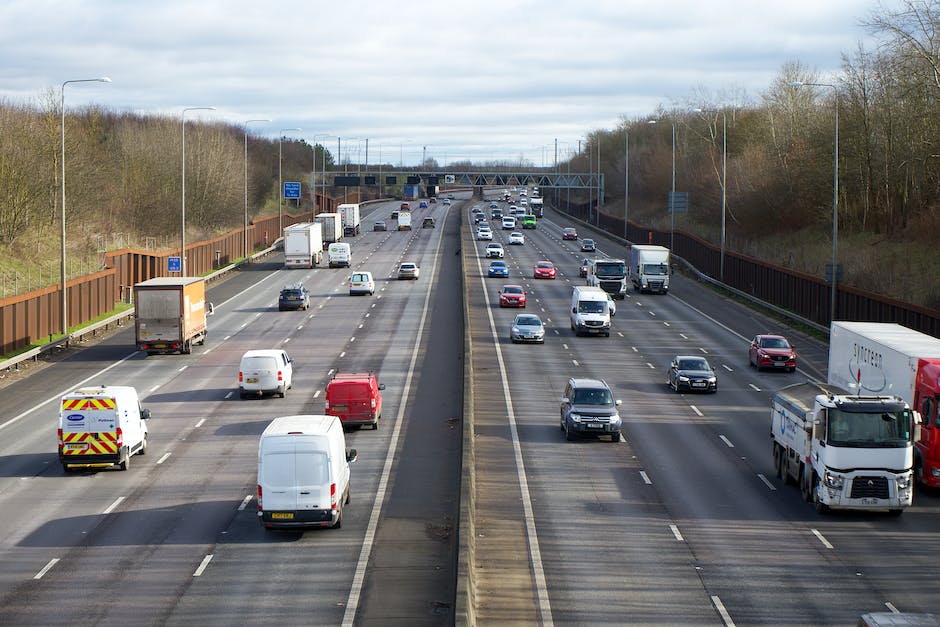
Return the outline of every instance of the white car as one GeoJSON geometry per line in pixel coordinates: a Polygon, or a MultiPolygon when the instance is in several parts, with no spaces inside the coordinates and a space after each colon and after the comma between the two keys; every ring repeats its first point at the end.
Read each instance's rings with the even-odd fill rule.
{"type": "Polygon", "coordinates": [[[508,243],[510,245],[524,245],[525,241],[525,235],[519,232],[512,232],[509,234],[508,243]]]}
{"type": "Polygon", "coordinates": [[[511,230],[516,228],[516,218],[513,216],[504,216],[502,219],[502,229],[507,230],[511,230]]]}
{"type": "Polygon", "coordinates": [[[373,295],[375,290],[375,283],[371,272],[355,272],[350,276],[349,285],[349,295],[362,294],[366,294],[373,295]]]}
{"type": "Polygon", "coordinates": [[[492,240],[493,238],[492,231],[488,228],[486,229],[479,229],[476,236],[477,240],[492,240]]]}
{"type": "Polygon", "coordinates": [[[418,279],[420,274],[420,270],[417,264],[413,262],[404,262],[400,264],[397,275],[398,279],[418,279]]]}
{"type": "Polygon", "coordinates": [[[487,245],[485,251],[485,258],[504,258],[504,251],[502,245],[499,243],[494,242],[487,245]]]}

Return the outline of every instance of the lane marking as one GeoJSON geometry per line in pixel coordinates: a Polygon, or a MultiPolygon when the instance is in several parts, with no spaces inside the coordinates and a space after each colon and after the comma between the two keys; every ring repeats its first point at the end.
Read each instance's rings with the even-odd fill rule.
{"type": "Polygon", "coordinates": [[[60,561],[60,558],[53,558],[32,578],[35,580],[39,580],[60,561]]]}
{"type": "Polygon", "coordinates": [[[649,485],[653,485],[651,480],[645,471],[639,471],[639,473],[645,484],[649,485]]]}
{"type": "Polygon", "coordinates": [[[572,361],[574,366],[578,366],[580,365],[578,361],[579,360],[573,359],[572,361]]]}
{"type": "Polygon", "coordinates": [[[205,418],[201,418],[194,426],[194,428],[199,428],[205,423],[207,419],[205,418]]]}
{"type": "Polygon", "coordinates": [[[313,396],[313,398],[318,398],[321,392],[321,390],[317,389],[319,390],[316,390],[313,396]]]}
{"type": "Polygon", "coordinates": [[[683,333],[679,333],[680,337],[681,337],[686,340],[690,339],[683,333]]]}
{"type": "Polygon", "coordinates": [[[694,405],[690,405],[690,408],[700,417],[704,417],[703,413],[694,405]]]}
{"type": "Polygon", "coordinates": [[[105,515],[112,513],[120,504],[120,503],[124,501],[126,497],[121,496],[115,499],[116,500],[102,512],[105,515]]]}
{"type": "Polygon", "coordinates": [[[618,331],[617,330],[617,335],[620,337],[624,337],[623,333],[618,331]]]}
{"type": "Polygon", "coordinates": [[[181,372],[185,370],[189,366],[185,365],[179,368],[178,368],[177,372],[181,372]]]}
{"type": "Polygon", "coordinates": [[[708,354],[708,352],[705,348],[699,347],[699,350],[704,354],[708,354]]]}
{"type": "Polygon", "coordinates": [[[676,524],[670,524],[669,527],[675,537],[677,541],[683,542],[684,540],[676,524]]]}
{"type": "Polygon", "coordinates": [[[234,392],[230,391],[225,394],[224,399],[228,399],[228,398],[232,397],[233,393],[234,392]]]}
{"type": "Polygon", "coordinates": [[[772,491],[776,491],[777,490],[775,486],[762,474],[757,474],[758,478],[772,491]]]}
{"type": "Polygon", "coordinates": [[[669,322],[665,321],[663,321],[664,326],[669,327],[671,326],[669,322]]]}
{"type": "Polygon", "coordinates": [[[900,613],[900,609],[899,611],[893,604],[889,602],[885,602],[885,606],[893,613],[900,613]]]}
{"type": "Polygon", "coordinates": [[[154,385],[154,386],[150,388],[149,392],[151,392],[151,393],[155,391],[161,387],[161,384],[157,384],[159,385],[154,385]]]}
{"type": "Polygon", "coordinates": [[[655,369],[655,366],[649,362],[647,362],[648,367],[652,369],[655,369]]]}
{"type": "Polygon", "coordinates": [[[253,497],[253,495],[252,494],[248,494],[242,501],[238,507],[238,511],[244,511],[249,503],[250,503],[253,497]]]}
{"type": "Polygon", "coordinates": [[[733,372],[733,369],[727,365],[726,364],[722,364],[722,367],[726,369],[729,372],[733,372]]]}
{"type": "Polygon", "coordinates": [[[342,358],[345,356],[346,352],[347,351],[344,351],[340,353],[339,357],[342,358]]]}
{"type": "Polygon", "coordinates": [[[213,554],[208,554],[204,558],[199,566],[193,574],[193,577],[198,577],[202,575],[209,563],[213,559],[213,554]]]}
{"type": "Polygon", "coordinates": [[[726,627],[734,627],[735,624],[730,615],[723,604],[720,599],[717,595],[712,595],[711,599],[723,621],[726,627]]]}
{"type": "Polygon", "coordinates": [[[164,462],[170,457],[172,453],[171,452],[167,452],[157,460],[156,465],[160,465],[164,462]]]}
{"type": "Polygon", "coordinates": [[[734,444],[725,436],[723,435],[719,435],[719,438],[730,448],[734,448],[734,444]]]}
{"type": "Polygon", "coordinates": [[[832,544],[816,529],[811,529],[811,531],[820,541],[827,549],[832,549],[834,548],[832,544]]]}
{"type": "Polygon", "coordinates": [[[760,388],[751,383],[747,384],[753,389],[758,392],[762,391],[761,390],[760,388]]]}

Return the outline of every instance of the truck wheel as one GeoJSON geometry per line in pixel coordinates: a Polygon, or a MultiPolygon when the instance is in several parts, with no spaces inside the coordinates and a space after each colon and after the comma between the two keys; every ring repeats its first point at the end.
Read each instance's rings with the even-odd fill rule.
{"type": "Polygon", "coordinates": [[[566,423],[564,428],[566,441],[573,441],[575,440],[575,436],[568,428],[567,423],[566,423]]]}
{"type": "Polygon", "coordinates": [[[620,432],[619,431],[611,433],[611,443],[619,443],[620,441],[620,432]]]}
{"type": "Polygon", "coordinates": [[[148,443],[147,435],[145,434],[142,441],[141,447],[138,454],[141,455],[146,455],[147,451],[148,443]]]}
{"type": "Polygon", "coordinates": [[[125,471],[129,469],[130,465],[130,455],[129,451],[125,451],[124,456],[119,465],[120,470],[125,471]]]}
{"type": "Polygon", "coordinates": [[[804,502],[812,502],[812,495],[809,483],[804,475],[806,471],[805,467],[801,465],[801,468],[798,479],[801,492],[801,496],[804,502]]]}
{"type": "Polygon", "coordinates": [[[820,514],[828,514],[830,509],[828,505],[824,504],[818,497],[820,482],[819,478],[814,475],[814,480],[813,484],[812,497],[816,512],[820,514]]]}
{"type": "Polygon", "coordinates": [[[344,502],[345,504],[349,504],[351,499],[351,484],[347,485],[346,497],[344,502]]]}
{"type": "Polygon", "coordinates": [[[888,509],[888,514],[893,517],[900,517],[904,510],[902,509],[890,509],[889,511],[888,509]]]}
{"type": "Polygon", "coordinates": [[[776,477],[781,480],[784,476],[783,456],[781,451],[781,447],[775,443],[773,446],[773,455],[776,477]]]}
{"type": "Polygon", "coordinates": [[[192,350],[192,346],[190,341],[186,341],[183,348],[182,353],[185,354],[191,354],[192,350]]]}

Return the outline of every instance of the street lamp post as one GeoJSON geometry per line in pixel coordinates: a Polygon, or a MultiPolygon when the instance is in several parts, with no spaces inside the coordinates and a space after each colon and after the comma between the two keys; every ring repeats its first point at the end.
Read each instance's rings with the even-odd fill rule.
{"type": "Polygon", "coordinates": [[[252,123],[263,122],[270,122],[270,119],[249,119],[244,122],[244,195],[245,200],[244,219],[243,246],[243,256],[246,261],[249,255],[248,234],[248,218],[249,214],[248,199],[248,158],[247,145],[248,125],[252,123]]]}
{"type": "MultiPolygon", "coordinates": [[[[675,169],[675,121],[673,120],[671,127],[671,191],[669,200],[670,226],[670,251],[674,251],[674,218],[675,214],[674,207],[676,170],[675,169]]],[[[649,120],[648,124],[656,124],[658,120],[649,120]]]]}
{"type": "Polygon", "coordinates": [[[836,314],[837,292],[837,257],[838,223],[838,156],[839,144],[838,140],[839,124],[839,92],[836,85],[825,83],[813,83],[795,81],[790,84],[794,87],[812,86],[832,88],[834,96],[834,142],[833,177],[832,252],[831,291],[830,314],[830,320],[835,320],[836,314]]]}
{"type": "Polygon", "coordinates": [[[624,204],[624,240],[628,241],[628,208],[629,186],[629,129],[625,126],[625,181],[624,204]]]}
{"type": "MultiPolygon", "coordinates": [[[[326,139],[337,137],[329,134],[321,134],[323,133],[314,135],[313,140],[313,147],[314,155],[313,168],[314,178],[316,171],[316,151],[317,143],[319,138],[326,139]]],[[[321,198],[325,197],[325,147],[322,147],[322,172],[321,181],[323,189],[321,196],[321,198]]],[[[316,189],[314,184],[313,188],[314,200],[314,211],[318,208],[316,201],[316,189]]]]}
{"type": "Polygon", "coordinates": [[[60,237],[61,257],[60,277],[61,283],[61,331],[63,336],[68,335],[67,286],[66,249],[66,217],[65,138],[65,86],[71,83],[88,82],[111,82],[110,77],[99,77],[101,78],[67,80],[62,83],[60,108],[61,118],[61,227],[60,237]]]}
{"type": "Polygon", "coordinates": [[[181,185],[182,189],[181,208],[181,247],[180,251],[181,263],[181,272],[180,276],[186,276],[185,234],[186,226],[186,162],[185,139],[186,135],[185,130],[185,114],[187,111],[200,110],[215,110],[215,107],[189,107],[183,109],[181,113],[182,141],[182,155],[181,159],[182,177],[181,185]]]}
{"type": "Polygon", "coordinates": [[[282,219],[283,184],[282,175],[282,147],[283,133],[292,131],[301,132],[302,128],[286,128],[284,129],[280,129],[279,136],[279,184],[278,193],[279,197],[278,214],[278,230],[277,237],[281,236],[283,232],[282,219]]]}

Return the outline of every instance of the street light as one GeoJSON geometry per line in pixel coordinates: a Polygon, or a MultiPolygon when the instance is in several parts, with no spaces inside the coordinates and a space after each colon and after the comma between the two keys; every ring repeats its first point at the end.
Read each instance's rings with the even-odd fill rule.
{"type": "Polygon", "coordinates": [[[813,83],[798,81],[793,81],[790,86],[797,88],[807,86],[829,87],[833,89],[835,110],[834,121],[834,144],[833,177],[833,196],[832,235],[832,258],[830,320],[835,320],[837,296],[837,250],[838,228],[838,155],[839,107],[839,91],[835,84],[823,83],[813,83]]]}
{"type": "Polygon", "coordinates": [[[270,119],[249,119],[244,122],[244,193],[245,200],[244,219],[243,250],[243,258],[247,261],[249,255],[248,238],[248,159],[247,144],[248,126],[250,123],[263,122],[270,122],[270,119]]]}
{"type": "Polygon", "coordinates": [[[99,77],[101,78],[67,80],[62,83],[60,108],[61,112],[61,231],[60,235],[61,257],[60,279],[61,283],[61,328],[63,336],[68,335],[67,290],[66,249],[66,204],[65,149],[65,86],[70,83],[89,82],[111,82],[110,77],[99,77]]]}
{"type": "Polygon", "coordinates": [[[282,208],[283,192],[282,169],[282,142],[284,133],[292,131],[299,132],[303,130],[300,128],[286,128],[284,129],[280,129],[279,136],[279,188],[278,225],[279,227],[277,237],[281,236],[283,232],[282,221],[282,208]]]}
{"type": "MultiPolygon", "coordinates": [[[[675,210],[674,203],[676,190],[675,189],[675,119],[671,124],[671,191],[669,201],[670,223],[670,251],[674,251],[674,222],[675,210]]],[[[648,124],[656,124],[658,120],[649,120],[648,124]]]]}
{"type": "Polygon", "coordinates": [[[180,276],[186,276],[185,234],[186,224],[186,177],[185,124],[185,114],[187,111],[200,110],[215,110],[215,107],[191,107],[182,109],[181,116],[182,138],[182,193],[181,216],[181,248],[180,252],[181,260],[181,272],[180,276]]]}
{"type": "MultiPolygon", "coordinates": [[[[313,138],[314,163],[313,164],[314,178],[316,171],[316,149],[318,138],[328,139],[338,137],[328,134],[316,134],[313,138]]],[[[321,195],[321,199],[325,197],[325,155],[326,149],[322,146],[322,171],[321,180],[323,191],[321,195]]],[[[313,194],[314,192],[314,210],[316,211],[317,207],[316,198],[316,190],[314,185],[313,194]]]]}
{"type": "Polygon", "coordinates": [[[628,242],[628,207],[629,185],[629,128],[625,125],[624,129],[625,131],[625,181],[624,204],[624,240],[628,242]]]}

